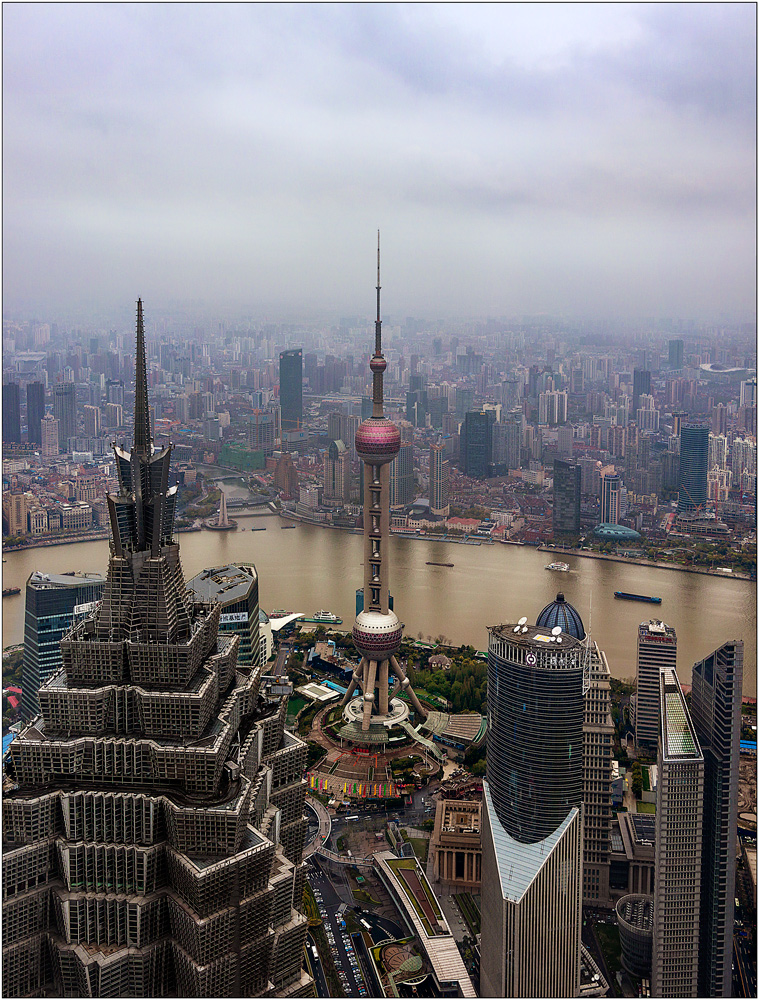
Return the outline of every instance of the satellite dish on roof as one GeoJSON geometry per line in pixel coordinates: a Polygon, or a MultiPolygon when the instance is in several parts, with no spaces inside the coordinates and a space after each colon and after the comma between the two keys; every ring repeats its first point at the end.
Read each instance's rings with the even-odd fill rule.
{"type": "Polygon", "coordinates": [[[560,626],[557,625],[552,628],[551,632],[553,636],[557,636],[561,634],[562,630],[560,626]]]}
{"type": "Polygon", "coordinates": [[[518,625],[521,626],[525,625],[528,621],[527,616],[523,616],[518,620],[518,625]]]}

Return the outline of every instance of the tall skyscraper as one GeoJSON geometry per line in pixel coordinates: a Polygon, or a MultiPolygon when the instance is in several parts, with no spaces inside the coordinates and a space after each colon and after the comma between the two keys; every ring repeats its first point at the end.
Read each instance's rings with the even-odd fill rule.
{"type": "Polygon", "coordinates": [[[53,457],[59,454],[59,421],[52,416],[52,414],[48,414],[41,420],[41,434],[42,440],[41,453],[42,457],[53,457]]]}
{"type": "Polygon", "coordinates": [[[344,505],[350,502],[351,492],[350,457],[347,447],[342,440],[332,440],[325,451],[324,456],[324,500],[344,505]]]}
{"type": "Polygon", "coordinates": [[[106,403],[111,404],[124,405],[124,384],[122,379],[108,379],[106,383],[106,403]]]}
{"type": "Polygon", "coordinates": [[[712,435],[721,435],[726,436],[728,429],[728,408],[721,403],[711,409],[711,431],[712,435]]]}
{"type": "Polygon", "coordinates": [[[702,861],[698,996],[725,997],[731,996],[738,799],[738,791],[743,665],[743,641],[734,640],[725,643],[693,667],[691,703],[691,717],[704,759],[704,782],[702,844],[702,861]]]}
{"type": "Polygon", "coordinates": [[[483,785],[481,995],[497,997],[530,996],[576,996],[579,990],[581,907],[583,767],[583,643],[560,627],[527,626],[523,617],[518,624],[489,627],[488,681],[487,778],[483,785]]]}
{"type": "Polygon", "coordinates": [[[553,535],[570,535],[579,534],[580,528],[581,470],[578,466],[570,462],[555,459],[553,469],[553,535]]]}
{"type": "Polygon", "coordinates": [[[59,448],[62,453],[68,451],[68,439],[76,436],[77,423],[76,416],[76,385],[72,382],[57,383],[53,388],[53,415],[58,421],[59,448]]]}
{"type": "Polygon", "coordinates": [[[492,460],[492,431],[495,415],[494,411],[471,411],[466,413],[461,430],[460,450],[461,454],[461,465],[465,475],[474,478],[486,478],[489,473],[489,467],[492,460]]]}
{"type": "Polygon", "coordinates": [[[662,669],[676,670],[677,639],[675,629],[658,620],[640,623],[638,630],[636,681],[635,733],[636,745],[645,750],[655,750],[658,744],[660,728],[660,704],[659,675],[662,669]]]}
{"type": "Polygon", "coordinates": [[[2,440],[8,442],[21,442],[20,393],[18,382],[3,383],[2,390],[2,440]]]}
{"type": "Polygon", "coordinates": [[[704,761],[699,744],[677,676],[673,668],[664,667],[659,674],[661,729],[657,761],[656,830],[651,994],[657,997],[699,997],[698,984],[702,842],[702,818],[704,791],[704,761]]]}
{"type": "Polygon", "coordinates": [[[669,341],[669,368],[672,370],[678,370],[683,368],[684,360],[684,343],[682,339],[673,339],[669,341]]]}
{"type": "Polygon", "coordinates": [[[708,494],[707,484],[709,427],[694,425],[685,425],[681,427],[680,442],[680,458],[678,492],[677,513],[693,513],[705,510],[708,494]]]}
{"type": "Polygon", "coordinates": [[[98,406],[85,405],[83,408],[84,434],[88,437],[98,437],[100,433],[101,421],[101,412],[98,406]]]}
{"type": "Polygon", "coordinates": [[[757,382],[756,378],[752,378],[740,383],[739,407],[756,406],[757,402],[757,382]]]}
{"type": "Polygon", "coordinates": [[[429,488],[430,512],[435,516],[448,517],[450,511],[449,496],[449,463],[444,457],[444,445],[432,443],[430,447],[429,468],[429,488]]]}
{"type": "Polygon", "coordinates": [[[41,421],[45,414],[45,388],[42,382],[33,382],[28,384],[26,389],[27,409],[28,442],[38,444],[42,444],[42,436],[41,421]]]}
{"type": "Polygon", "coordinates": [[[378,232],[377,271],[377,314],[375,324],[375,350],[370,362],[373,379],[373,415],[363,422],[356,433],[355,446],[363,465],[364,499],[363,503],[364,563],[363,609],[357,616],[352,632],[354,644],[361,658],[340,705],[352,708],[356,704],[356,717],[352,721],[366,734],[373,721],[384,728],[385,723],[402,717],[407,710],[400,699],[389,699],[389,669],[393,671],[419,717],[425,719],[426,713],[395,656],[402,641],[403,625],[389,606],[389,568],[388,564],[389,518],[389,465],[400,451],[401,443],[399,428],[383,415],[383,376],[388,364],[382,354],[380,296],[380,253],[378,232]],[[357,687],[364,697],[350,702],[357,687]]]}
{"type": "Polygon", "coordinates": [[[539,394],[539,423],[553,425],[566,423],[567,415],[567,393],[564,391],[554,391],[552,390],[539,394]]]}
{"type": "Polygon", "coordinates": [[[413,446],[412,442],[401,441],[399,452],[390,464],[389,488],[390,508],[402,508],[412,503],[415,495],[415,488],[413,458],[413,446]]]}
{"type": "Polygon", "coordinates": [[[649,395],[651,384],[651,371],[644,369],[634,369],[633,374],[633,390],[632,413],[635,414],[640,406],[640,396],[644,394],[649,395]]]}
{"type": "Polygon", "coordinates": [[[619,524],[622,514],[622,481],[618,473],[604,473],[600,478],[600,524],[619,524]]]}
{"type": "Polygon", "coordinates": [[[26,721],[34,718],[40,711],[38,696],[39,688],[62,667],[62,659],[60,641],[74,620],[75,610],[100,599],[105,578],[97,574],[78,575],[72,574],[55,575],[36,571],[27,579],[25,591],[24,653],[22,667],[22,693],[21,706],[22,716],[26,721]]]}
{"type": "Polygon", "coordinates": [[[280,403],[282,418],[282,430],[287,431],[300,429],[303,418],[302,387],[303,369],[302,349],[292,349],[280,352],[279,366],[280,403]]]}
{"type": "Polygon", "coordinates": [[[300,910],[305,877],[302,861],[305,744],[284,730],[287,702],[269,703],[260,698],[261,668],[237,666],[240,636],[219,634],[220,606],[197,602],[187,593],[173,530],[176,487],[168,487],[171,445],[157,451],[150,438],[142,304],[138,301],[134,445],[130,454],[115,448],[120,493],[107,496],[112,531],[111,554],[101,602],[61,640],[63,667],[39,690],[40,716],[16,737],[5,755],[5,773],[15,787],[4,794],[3,986],[9,996],[301,996],[311,983],[300,969],[308,922],[300,910]]]}

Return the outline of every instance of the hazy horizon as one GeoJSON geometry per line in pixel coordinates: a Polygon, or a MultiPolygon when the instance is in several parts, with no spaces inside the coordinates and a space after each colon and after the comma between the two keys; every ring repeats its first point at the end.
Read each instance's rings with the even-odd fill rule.
{"type": "Polygon", "coordinates": [[[175,307],[279,319],[371,314],[377,227],[383,231],[383,308],[394,316],[452,317],[537,315],[621,319],[673,316],[700,321],[753,321],[756,307],[756,8],[748,4],[282,5],[10,4],[3,7],[4,167],[4,313],[131,314],[138,294],[158,313],[175,307]]]}

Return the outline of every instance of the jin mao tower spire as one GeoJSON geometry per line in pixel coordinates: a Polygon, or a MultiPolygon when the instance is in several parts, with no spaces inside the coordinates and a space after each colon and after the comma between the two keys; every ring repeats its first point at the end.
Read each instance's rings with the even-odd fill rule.
{"type": "Polygon", "coordinates": [[[361,659],[341,704],[348,705],[357,687],[363,692],[362,731],[367,731],[372,721],[385,722],[392,714],[389,698],[389,670],[394,672],[420,718],[427,715],[395,657],[402,641],[402,623],[389,608],[387,551],[389,535],[389,465],[400,450],[400,433],[397,427],[383,415],[383,378],[387,363],[382,353],[380,294],[380,241],[378,232],[377,263],[377,314],[375,324],[375,350],[370,362],[373,379],[373,415],[363,422],[356,432],[355,445],[356,451],[364,466],[364,585],[363,589],[364,605],[353,627],[353,640],[361,659]]]}

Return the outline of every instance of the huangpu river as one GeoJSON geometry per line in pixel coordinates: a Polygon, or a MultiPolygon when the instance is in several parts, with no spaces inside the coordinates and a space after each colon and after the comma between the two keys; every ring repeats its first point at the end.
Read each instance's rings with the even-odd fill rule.
{"type": "MultiPolygon", "coordinates": [[[[525,614],[531,623],[560,590],[578,610],[585,624],[606,654],[614,677],[635,677],[637,625],[646,619],[659,617],[677,630],[677,668],[682,683],[690,683],[692,665],[728,639],[744,639],[744,695],[756,695],[756,586],[754,582],[537,551],[530,547],[499,544],[477,546],[392,536],[389,547],[390,585],[395,607],[409,637],[443,638],[455,645],[470,644],[481,650],[487,649],[487,626],[515,621],[525,614]],[[614,590],[661,597],[661,605],[616,600],[614,590]],[[570,564],[570,573],[546,571],[545,565],[558,558],[570,564]],[[429,565],[435,563],[454,563],[452,567],[429,565]]],[[[186,580],[210,566],[239,561],[252,562],[258,571],[260,604],[266,612],[280,608],[311,615],[323,609],[343,617],[343,629],[350,629],[355,615],[355,591],[363,582],[363,539],[357,534],[300,523],[293,527],[273,514],[241,515],[235,511],[239,529],[228,532],[198,531],[179,534],[181,558],[186,580]]],[[[23,641],[25,582],[32,571],[59,573],[76,570],[106,573],[108,560],[108,541],[92,541],[4,553],[3,587],[21,587],[21,594],[2,599],[2,647],[23,641]]]]}

